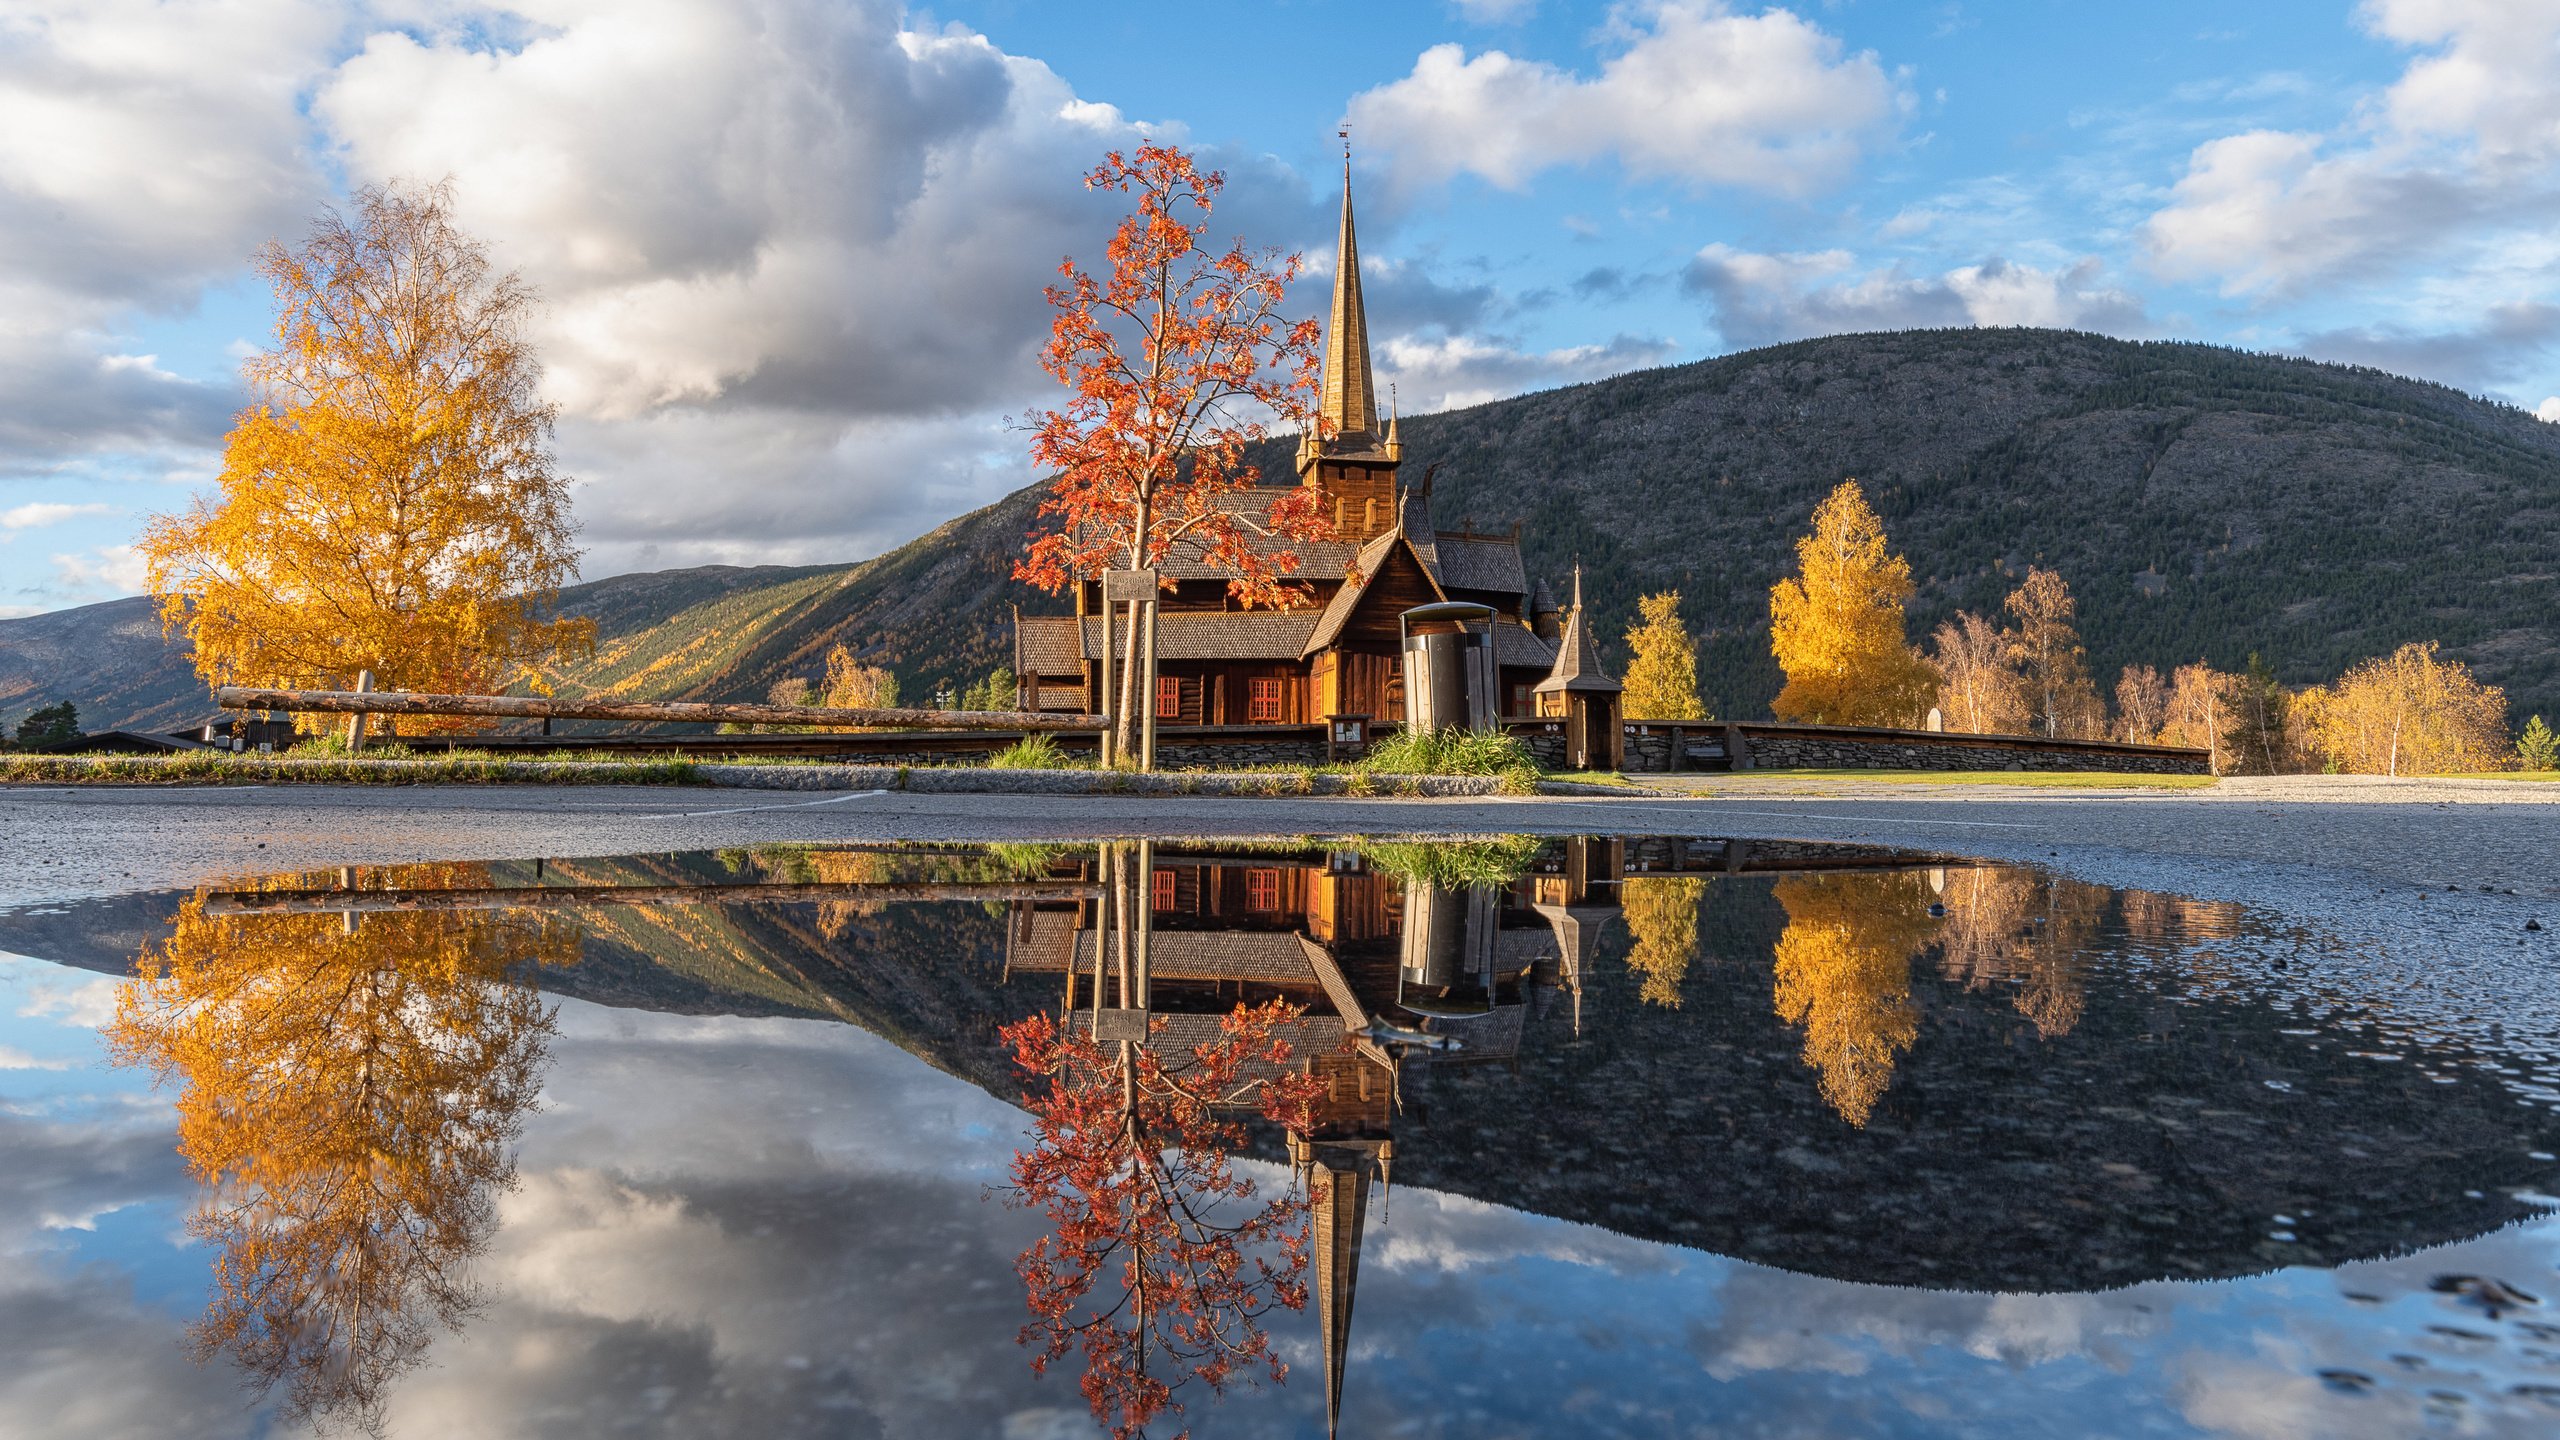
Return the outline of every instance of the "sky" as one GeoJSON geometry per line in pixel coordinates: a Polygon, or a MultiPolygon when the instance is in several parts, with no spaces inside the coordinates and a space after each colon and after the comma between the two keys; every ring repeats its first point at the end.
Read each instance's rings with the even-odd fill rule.
{"type": "Polygon", "coordinates": [[[1037,369],[1046,283],[1063,257],[1096,258],[1117,213],[1080,181],[1105,150],[1151,136],[1187,145],[1228,176],[1213,234],[1304,253],[1303,314],[1323,310],[1347,121],[1378,373],[1410,413],[1815,335],[1912,326],[2047,325],[2297,354],[2406,372],[2560,417],[2560,0],[2259,0],[2255,3],[1811,0],[1772,8],[1713,0],[1337,0],[875,3],[871,0],[0,0],[0,617],[140,593],[135,535],[214,488],[243,358],[268,343],[273,310],[249,260],[367,182],[450,180],[463,224],[543,293],[538,339],[590,577],[692,565],[861,560],[1034,479],[1021,420],[1064,394],[1037,369]]]}

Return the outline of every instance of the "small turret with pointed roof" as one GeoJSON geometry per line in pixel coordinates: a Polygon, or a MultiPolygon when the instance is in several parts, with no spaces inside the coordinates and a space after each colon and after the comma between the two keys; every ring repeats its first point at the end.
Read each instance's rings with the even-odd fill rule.
{"type": "Polygon", "coordinates": [[[1535,693],[1546,694],[1569,691],[1620,692],[1624,687],[1605,672],[1589,634],[1582,597],[1582,570],[1578,564],[1573,571],[1572,601],[1564,622],[1557,658],[1549,676],[1534,687],[1535,693]]]}

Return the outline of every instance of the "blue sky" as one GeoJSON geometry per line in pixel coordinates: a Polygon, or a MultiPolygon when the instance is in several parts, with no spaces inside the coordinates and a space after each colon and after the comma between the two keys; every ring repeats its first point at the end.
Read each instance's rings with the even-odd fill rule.
{"type": "Polygon", "coordinates": [[[2253,5],[1819,1],[1775,8],[1701,0],[1069,5],[999,0],[909,8],[860,0],[381,0],[8,0],[0,5],[0,615],[134,593],[133,535],[211,484],[242,354],[263,341],[268,306],[246,258],[364,180],[451,177],[465,221],[549,297],[542,337],[593,576],[680,564],[839,561],[873,554],[1030,479],[1015,418],[1056,393],[1033,365],[1046,274],[1062,253],[1092,254],[1113,217],[1075,181],[1102,149],[1153,132],[1198,147],[1232,178],[1221,220],[1255,241],[1308,252],[1312,314],[1329,267],[1339,124],[1350,119],[1380,371],[1418,411],[1821,333],[1920,325],[2050,324],[2367,362],[2560,414],[2560,0],[2273,0],[2253,5]]]}

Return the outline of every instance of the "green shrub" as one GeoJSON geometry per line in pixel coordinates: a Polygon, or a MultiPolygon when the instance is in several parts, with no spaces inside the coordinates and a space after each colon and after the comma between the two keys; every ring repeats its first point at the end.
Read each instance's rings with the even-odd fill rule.
{"type": "Polygon", "coordinates": [[[1463,776],[1508,776],[1521,773],[1534,779],[1538,766],[1524,743],[1500,728],[1464,730],[1449,728],[1425,733],[1403,731],[1375,745],[1361,767],[1373,773],[1463,776]]]}
{"type": "Polygon", "coordinates": [[[1033,733],[995,753],[986,763],[990,768],[1055,770],[1073,768],[1073,763],[1053,736],[1045,733],[1033,733]]]}
{"type": "Polygon", "coordinates": [[[1359,841],[1354,847],[1371,869],[1400,878],[1449,887],[1508,886],[1530,867],[1546,842],[1535,836],[1517,835],[1479,841],[1359,841]]]}

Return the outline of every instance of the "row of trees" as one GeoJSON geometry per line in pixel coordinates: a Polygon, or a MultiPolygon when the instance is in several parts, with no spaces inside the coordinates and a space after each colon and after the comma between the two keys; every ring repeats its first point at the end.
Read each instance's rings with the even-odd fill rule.
{"type": "MultiPolygon", "coordinates": [[[[2034,565],[1994,617],[1963,611],[1937,627],[1924,649],[1907,643],[1905,609],[1913,593],[1908,562],[1891,551],[1883,526],[1854,480],[1848,480],[1816,508],[1810,533],[1797,544],[1798,570],[1771,590],[1772,646],[1787,681],[1773,707],[1780,719],[1832,724],[1916,726],[1936,715],[1947,730],[2191,746],[2209,750],[2217,773],[2313,770],[2398,774],[2554,767],[2554,738],[2538,716],[2511,746],[2505,696],[2427,641],[2360,663],[2331,684],[2289,691],[2255,655],[2244,672],[2222,672],[2199,660],[2164,672],[2151,665],[2127,666],[2116,680],[2112,711],[2088,665],[2071,588],[2058,572],[2034,565]]],[[[1626,709],[1631,718],[1675,718],[1640,708],[1632,683],[1626,709]]],[[[1665,703],[1647,691],[1645,705],[1665,703]]]]}

